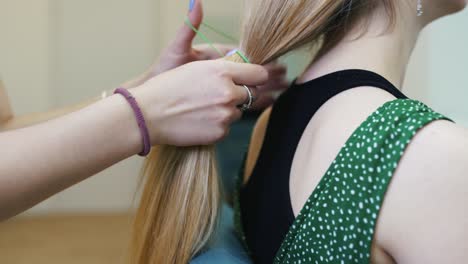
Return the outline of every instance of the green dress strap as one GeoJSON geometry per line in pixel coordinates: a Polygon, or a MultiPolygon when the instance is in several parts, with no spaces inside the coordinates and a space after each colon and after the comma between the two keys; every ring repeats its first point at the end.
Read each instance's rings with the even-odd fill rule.
{"type": "MultiPolygon", "coordinates": [[[[288,263],[370,263],[370,256],[373,237],[381,206],[391,179],[406,148],[412,139],[421,128],[436,120],[450,120],[442,115],[437,113],[421,102],[407,99],[398,99],[385,104],[367,118],[347,141],[306,203],[290,229],[275,259],[275,263],[279,264],[288,263]]],[[[240,210],[236,215],[236,222],[240,223],[240,210]]],[[[241,225],[237,224],[240,232],[242,232],[241,225]]]]}

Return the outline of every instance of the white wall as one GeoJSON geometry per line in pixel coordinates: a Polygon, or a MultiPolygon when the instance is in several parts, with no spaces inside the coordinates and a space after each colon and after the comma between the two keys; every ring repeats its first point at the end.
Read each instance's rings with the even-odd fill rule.
{"type": "Polygon", "coordinates": [[[55,103],[60,105],[71,103],[94,96],[104,89],[110,89],[139,74],[151,63],[159,52],[160,45],[158,39],[159,32],[158,1],[150,0],[129,1],[125,0],[107,0],[103,1],[83,0],[78,1],[70,0],[53,0],[54,11],[52,19],[54,54],[54,83],[55,103]]]}
{"type": "MultiPolygon", "coordinates": [[[[119,0],[94,1],[89,0],[53,0],[52,31],[53,60],[52,67],[54,73],[51,85],[53,90],[52,94],[53,106],[62,106],[99,95],[102,90],[110,90],[127,80],[139,75],[153,62],[159,52],[160,47],[158,39],[159,32],[158,1],[150,0],[131,1],[119,0]]],[[[33,210],[35,212],[94,210],[99,211],[117,211],[126,210],[131,207],[141,164],[141,158],[133,158],[123,162],[72,188],[51,199],[40,207],[33,210]]]]}
{"type": "MultiPolygon", "coordinates": [[[[99,95],[102,90],[111,89],[145,69],[160,51],[172,38],[176,29],[182,24],[187,11],[188,1],[141,0],[137,1],[115,0],[92,1],[88,0],[16,0],[0,2],[0,73],[12,98],[14,108],[17,113],[46,110],[51,107],[64,105],[99,95]]],[[[404,89],[410,96],[421,100],[468,126],[468,82],[466,78],[468,69],[468,35],[466,31],[468,24],[468,10],[458,15],[441,20],[425,30],[414,55],[404,89]]],[[[119,164],[43,203],[29,212],[33,214],[70,211],[121,211],[130,208],[136,186],[141,159],[135,158],[119,164]]],[[[239,28],[238,20],[241,1],[231,1],[205,0],[206,21],[236,36],[239,28]]],[[[298,56],[289,59],[295,62],[298,56]]]]}
{"type": "Polygon", "coordinates": [[[453,16],[442,19],[430,26],[427,30],[431,33],[429,37],[428,54],[428,73],[426,77],[428,81],[428,92],[431,106],[462,124],[468,127],[468,9],[461,13],[453,16]]]}
{"type": "MultiPolygon", "coordinates": [[[[159,52],[159,1],[149,0],[132,1],[118,0],[95,1],[85,0],[80,1],[66,0],[17,0],[0,2],[0,73],[10,95],[15,113],[19,114],[40,111],[98,96],[102,90],[109,90],[140,73],[147,68],[159,52]]],[[[135,192],[141,159],[134,158],[121,163],[78,185],[46,201],[28,212],[33,214],[55,212],[89,210],[121,211],[129,209],[135,192]]]]}
{"type": "Polygon", "coordinates": [[[468,127],[468,30],[468,9],[458,14],[443,18],[433,23],[424,29],[416,50],[412,59],[405,86],[405,92],[414,98],[419,99],[426,103],[437,111],[442,113],[462,125],[468,127]]]}
{"type": "Polygon", "coordinates": [[[50,77],[51,33],[49,16],[50,14],[50,5],[48,0],[35,0],[33,1],[25,0],[3,1],[0,2],[0,75],[11,97],[12,105],[18,114],[33,111],[42,111],[50,108],[50,77]]]}

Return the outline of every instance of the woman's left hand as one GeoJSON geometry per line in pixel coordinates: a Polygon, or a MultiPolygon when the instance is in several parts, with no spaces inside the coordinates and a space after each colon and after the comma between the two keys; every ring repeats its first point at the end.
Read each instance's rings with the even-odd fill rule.
{"type": "MultiPolygon", "coordinates": [[[[124,88],[133,88],[142,84],[155,76],[188,63],[197,61],[219,59],[221,56],[208,45],[199,45],[193,46],[193,41],[196,35],[196,34],[188,25],[184,24],[178,31],[176,37],[161,54],[159,59],[143,74],[138,78],[125,84],[124,88]]],[[[188,17],[195,28],[199,28],[203,19],[203,13],[201,1],[197,1],[188,15],[188,17]]],[[[237,47],[233,45],[213,44],[222,54],[225,54],[237,47]]]]}
{"type": "MultiPolygon", "coordinates": [[[[193,41],[196,34],[188,25],[184,24],[179,30],[176,37],[166,49],[162,53],[159,59],[143,74],[134,80],[123,85],[124,88],[133,88],[141,85],[150,79],[162,73],[176,68],[188,63],[197,61],[218,59],[221,57],[220,54],[207,44],[197,45],[193,46],[193,41]]],[[[288,85],[286,78],[286,74],[287,70],[285,66],[277,62],[273,62],[265,66],[269,73],[270,77],[268,83],[257,88],[257,102],[253,105],[253,110],[262,110],[274,103],[276,96],[274,95],[287,89],[288,85]]],[[[199,28],[203,19],[203,10],[201,1],[197,0],[188,15],[189,18],[194,27],[199,28]]],[[[223,54],[226,54],[238,47],[234,45],[214,44],[217,50],[223,54]]]]}

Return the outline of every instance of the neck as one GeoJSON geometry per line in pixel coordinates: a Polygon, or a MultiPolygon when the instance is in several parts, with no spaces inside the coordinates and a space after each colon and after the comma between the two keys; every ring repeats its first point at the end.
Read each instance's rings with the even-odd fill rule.
{"type": "Polygon", "coordinates": [[[416,9],[413,14],[403,14],[404,10],[414,10],[406,6],[398,6],[395,25],[388,30],[388,17],[384,7],[377,8],[371,18],[368,29],[362,35],[362,24],[357,26],[336,46],[308,67],[304,73],[298,80],[300,82],[308,81],[331,72],[348,69],[360,69],[372,71],[381,75],[398,87],[402,86],[405,76],[407,65],[423,25],[418,21],[419,17],[416,16],[416,9]]]}

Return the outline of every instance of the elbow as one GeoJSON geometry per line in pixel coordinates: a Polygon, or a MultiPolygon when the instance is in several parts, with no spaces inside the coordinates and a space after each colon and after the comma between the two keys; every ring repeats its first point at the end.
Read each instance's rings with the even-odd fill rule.
{"type": "Polygon", "coordinates": [[[13,119],[14,119],[13,116],[11,116],[6,118],[5,118],[0,121],[0,132],[4,132],[12,129],[13,119]]]}

